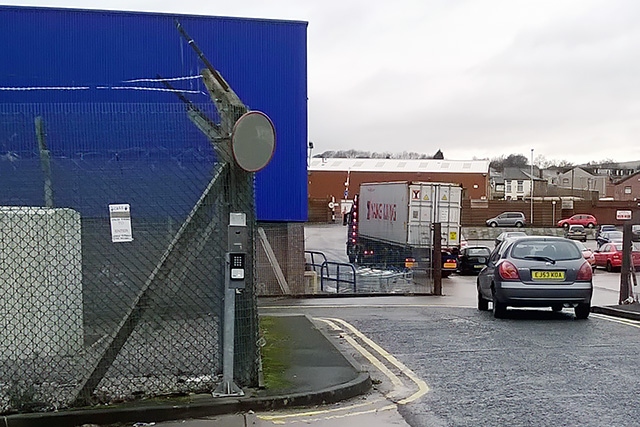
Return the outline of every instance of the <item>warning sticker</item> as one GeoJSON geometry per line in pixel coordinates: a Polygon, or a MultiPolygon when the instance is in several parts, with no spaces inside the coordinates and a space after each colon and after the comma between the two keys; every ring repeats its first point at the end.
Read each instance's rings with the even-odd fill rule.
{"type": "Polygon", "coordinates": [[[132,232],[130,210],[130,204],[111,204],[109,208],[112,242],[129,242],[133,241],[132,232]]]}

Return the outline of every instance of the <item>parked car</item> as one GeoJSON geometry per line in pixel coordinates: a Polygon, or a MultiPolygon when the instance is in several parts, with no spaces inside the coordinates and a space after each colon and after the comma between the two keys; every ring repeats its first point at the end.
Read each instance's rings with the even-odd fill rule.
{"type": "Polygon", "coordinates": [[[640,225],[632,225],[632,240],[635,241],[640,241],[640,225]]]}
{"type": "Polygon", "coordinates": [[[555,311],[560,311],[565,306],[573,306],[577,319],[585,319],[589,316],[593,289],[592,279],[593,271],[575,242],[557,236],[528,236],[515,239],[507,239],[494,249],[485,268],[479,274],[477,280],[478,310],[488,310],[491,301],[494,318],[505,317],[508,306],[529,307],[550,307],[555,311]]]}
{"type": "Polygon", "coordinates": [[[605,225],[600,225],[598,228],[596,236],[596,240],[601,233],[611,231],[618,231],[617,227],[614,225],[607,224],[605,225]]]}
{"type": "Polygon", "coordinates": [[[528,235],[524,232],[516,231],[511,231],[507,232],[503,232],[498,235],[495,239],[494,241],[495,245],[496,246],[503,241],[508,238],[513,237],[519,237],[526,236],[528,235]]]}
{"type": "Polygon", "coordinates": [[[492,250],[486,246],[468,246],[461,249],[459,254],[458,271],[461,274],[478,274],[486,265],[492,250]]]}
{"type": "Polygon", "coordinates": [[[596,266],[595,263],[595,258],[593,250],[589,249],[587,246],[580,242],[576,242],[583,255],[583,256],[589,263],[593,270],[596,266]]]}
{"type": "Polygon", "coordinates": [[[598,224],[597,219],[593,215],[587,214],[576,214],[569,218],[563,219],[557,222],[557,227],[563,227],[567,228],[571,225],[578,224],[588,228],[595,228],[598,224]]]}
{"type": "Polygon", "coordinates": [[[457,270],[458,259],[460,248],[454,247],[450,249],[442,249],[441,253],[442,255],[442,260],[441,277],[445,278],[449,277],[451,273],[455,273],[457,270]]]}
{"type": "MultiPolygon", "coordinates": [[[[599,248],[595,250],[594,255],[596,263],[596,267],[601,267],[610,272],[620,270],[622,265],[622,242],[618,242],[614,243],[606,243],[599,248]]],[[[632,242],[632,248],[631,253],[633,266],[636,271],[640,271],[640,242],[632,242]]]]}
{"type": "Polygon", "coordinates": [[[586,230],[583,225],[573,224],[568,227],[565,231],[564,237],[570,239],[575,240],[579,240],[582,242],[586,242],[587,236],[586,230]]]}
{"type": "Polygon", "coordinates": [[[492,227],[522,227],[526,224],[525,217],[524,213],[520,212],[503,212],[497,216],[486,220],[486,225],[492,227]]]}
{"type": "Polygon", "coordinates": [[[619,231],[605,231],[600,234],[596,239],[597,247],[601,247],[603,244],[608,243],[616,242],[621,243],[623,239],[623,232],[619,231]]]}

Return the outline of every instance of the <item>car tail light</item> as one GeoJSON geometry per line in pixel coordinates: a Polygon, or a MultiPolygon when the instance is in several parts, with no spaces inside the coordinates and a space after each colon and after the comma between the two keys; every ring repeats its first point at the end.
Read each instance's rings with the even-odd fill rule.
{"type": "Polygon", "coordinates": [[[413,268],[415,265],[415,258],[405,258],[405,268],[413,268]]]}
{"type": "Polygon", "coordinates": [[[499,273],[501,278],[505,280],[519,280],[520,278],[518,271],[514,264],[508,261],[503,261],[499,266],[499,273]]]}
{"type": "Polygon", "coordinates": [[[593,273],[592,268],[589,263],[583,263],[578,272],[576,278],[576,280],[583,281],[591,281],[592,279],[593,273]]]}

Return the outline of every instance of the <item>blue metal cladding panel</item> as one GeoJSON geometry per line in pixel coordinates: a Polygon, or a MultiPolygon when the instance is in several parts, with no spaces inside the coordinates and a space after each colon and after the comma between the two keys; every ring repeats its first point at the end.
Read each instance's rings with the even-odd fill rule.
{"type": "MultiPolygon", "coordinates": [[[[264,221],[307,221],[307,103],[306,22],[181,15],[0,6],[0,51],[4,52],[0,66],[0,107],[13,118],[22,114],[43,115],[48,124],[61,115],[68,119],[50,131],[52,159],[67,159],[70,168],[78,157],[90,155],[109,159],[125,150],[141,150],[154,153],[154,164],[162,165],[164,159],[175,159],[176,153],[198,152],[205,157],[212,155],[201,150],[210,144],[185,115],[183,103],[154,78],[182,78],[171,83],[210,115],[215,117],[215,109],[199,76],[203,63],[180,35],[175,24],[177,19],[210,61],[250,109],[263,111],[272,119],[276,130],[276,151],[269,165],[256,174],[256,206],[258,219],[264,221]],[[114,129],[112,120],[119,120],[123,125],[114,129]],[[109,126],[96,117],[111,119],[109,126]]],[[[0,124],[0,160],[10,159],[14,169],[23,160],[25,170],[37,171],[37,151],[32,148],[33,128],[4,119],[0,124]]],[[[0,176],[5,184],[12,182],[7,162],[0,161],[0,176]]],[[[0,194],[0,205],[17,198],[4,184],[0,194]]],[[[169,173],[175,165],[166,166],[169,173]]]]}

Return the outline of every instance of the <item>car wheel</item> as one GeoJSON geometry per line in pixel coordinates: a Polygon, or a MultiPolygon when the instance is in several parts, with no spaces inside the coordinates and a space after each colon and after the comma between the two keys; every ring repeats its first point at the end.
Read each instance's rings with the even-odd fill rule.
{"type": "Polygon", "coordinates": [[[479,290],[478,289],[477,296],[478,300],[477,301],[477,306],[478,310],[482,311],[486,311],[490,310],[488,305],[489,301],[485,299],[484,298],[481,294],[479,290]]]}
{"type": "Polygon", "coordinates": [[[575,309],[575,315],[577,319],[587,319],[590,313],[591,309],[590,303],[580,303],[575,306],[574,311],[575,309]]]}
{"type": "Polygon", "coordinates": [[[552,311],[557,312],[558,312],[562,311],[563,307],[563,305],[559,304],[555,304],[551,306],[552,311]]]}
{"type": "Polygon", "coordinates": [[[606,266],[606,271],[608,272],[612,272],[613,270],[613,269],[612,265],[610,261],[607,261],[606,266]]]}
{"type": "Polygon", "coordinates": [[[595,225],[592,223],[588,223],[587,227],[591,229],[594,228],[595,225]]]}
{"type": "Polygon", "coordinates": [[[567,229],[569,228],[569,224],[568,223],[564,223],[563,226],[566,230],[567,229]]]}
{"type": "Polygon", "coordinates": [[[521,228],[523,225],[523,223],[521,222],[516,222],[515,226],[518,228],[521,228]]]}
{"type": "Polygon", "coordinates": [[[496,222],[492,222],[491,221],[490,226],[494,228],[497,227],[497,223],[496,222]]]}
{"type": "Polygon", "coordinates": [[[506,314],[507,309],[507,305],[503,303],[498,302],[494,292],[493,296],[492,309],[494,318],[504,318],[506,314]]]}

